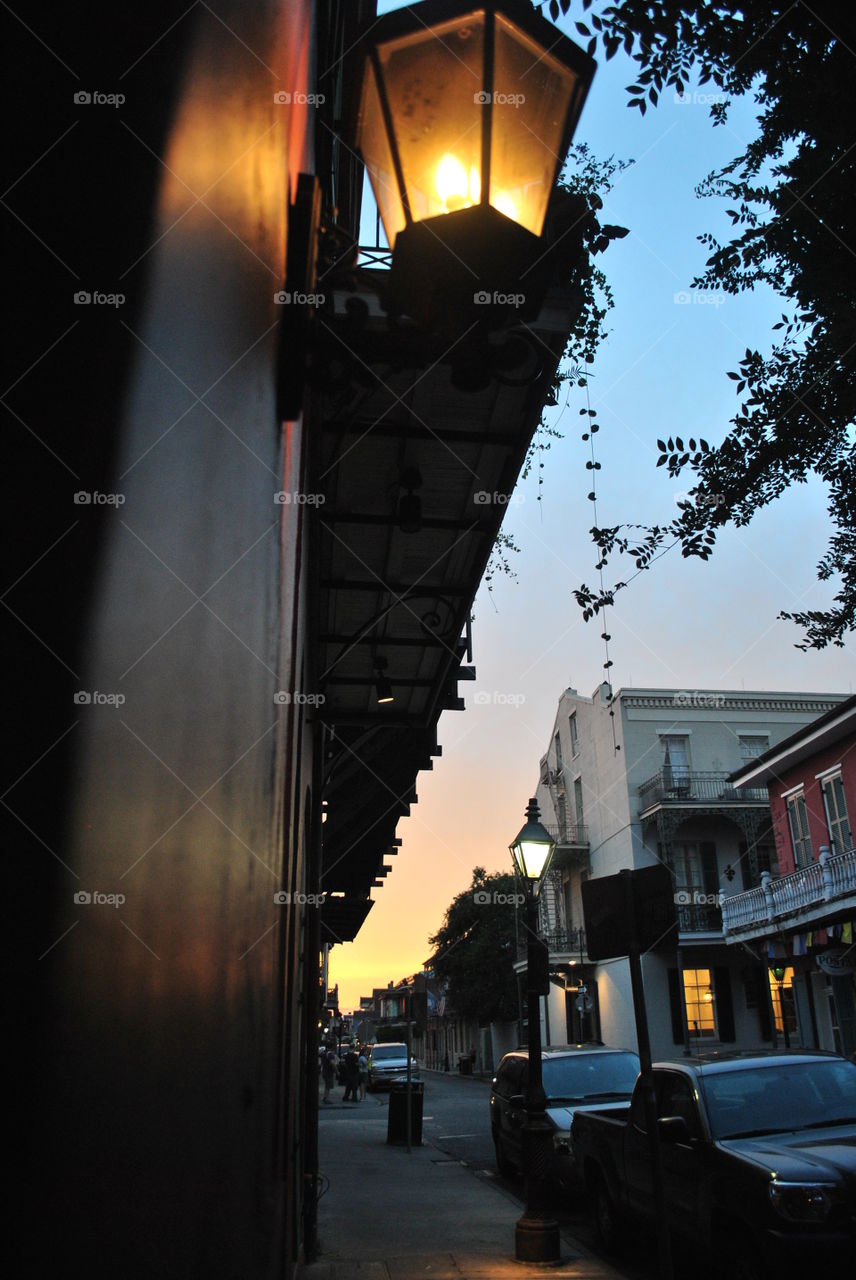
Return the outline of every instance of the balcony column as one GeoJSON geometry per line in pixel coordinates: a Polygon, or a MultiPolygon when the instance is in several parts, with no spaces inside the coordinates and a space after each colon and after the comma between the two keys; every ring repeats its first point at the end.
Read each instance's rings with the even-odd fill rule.
{"type": "Polygon", "coordinates": [[[768,870],[764,870],[761,874],[761,887],[764,893],[767,917],[768,921],[773,921],[774,917],[774,901],[771,883],[772,876],[768,870]]]}
{"type": "Polygon", "coordinates": [[[819,851],[818,861],[821,867],[822,887],[822,894],[825,901],[832,899],[835,895],[833,876],[832,870],[829,865],[831,854],[828,846],[822,845],[819,851]]]}

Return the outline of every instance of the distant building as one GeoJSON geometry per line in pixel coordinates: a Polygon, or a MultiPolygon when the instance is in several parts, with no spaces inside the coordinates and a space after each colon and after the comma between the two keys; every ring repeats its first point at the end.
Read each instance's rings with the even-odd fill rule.
{"type": "Polygon", "coordinates": [[[856,945],[856,853],[852,828],[856,813],[856,700],[853,696],[736,771],[732,781],[741,794],[747,788],[768,787],[779,872],[762,874],[760,886],[747,889],[723,901],[725,941],[739,947],[741,943],[764,946],[773,974],[772,988],[777,1032],[792,1043],[852,1054],[856,1049],[856,945]]]}
{"type": "MultiPolygon", "coordinates": [[[[627,959],[592,962],[587,955],[580,886],[586,879],[664,862],[674,875],[678,929],[642,958],[653,1053],[660,1056],[716,1046],[750,1048],[770,1043],[772,1006],[768,988],[766,951],[760,947],[728,945],[722,930],[721,897],[758,888],[764,873],[779,874],[766,787],[733,785],[733,772],[841,705],[842,695],[665,689],[624,689],[614,696],[606,683],[589,699],[568,688],[561,696],[547,751],[542,758],[537,793],[543,820],[558,842],[552,872],[541,893],[541,924],[550,952],[551,994],[543,1003],[544,1042],[555,1044],[598,1038],[609,1044],[635,1046],[636,1038],[627,959]]],[[[526,968],[522,950],[516,968],[526,968]]]]}
{"type": "Polygon", "coordinates": [[[371,997],[361,997],[359,1010],[352,1015],[355,1034],[364,1044],[376,1040],[405,1039],[407,1020],[411,1021],[412,1052],[422,1061],[426,1060],[428,1041],[427,1033],[429,1018],[436,1008],[438,983],[428,974],[419,973],[403,979],[396,983],[391,981],[386,988],[375,988],[371,997]]]}

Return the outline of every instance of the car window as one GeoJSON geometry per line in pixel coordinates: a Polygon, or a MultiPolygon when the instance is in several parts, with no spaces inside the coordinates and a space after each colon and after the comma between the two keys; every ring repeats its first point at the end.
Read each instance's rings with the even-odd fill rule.
{"type": "Polygon", "coordinates": [[[856,1123],[856,1065],[845,1060],[830,1059],[821,1061],[785,1062],[706,1075],[702,1082],[713,1136],[720,1139],[743,1135],[831,1126],[835,1123],[856,1123]]]}
{"type": "Polygon", "coordinates": [[[690,1083],[686,1078],[675,1072],[667,1072],[657,1078],[656,1086],[657,1108],[657,1118],[680,1116],[686,1121],[691,1136],[697,1138],[702,1137],[697,1106],[690,1083]]]}
{"type": "Polygon", "coordinates": [[[373,1061],[380,1061],[406,1058],[406,1046],[402,1045],[388,1044],[390,1045],[377,1046],[373,1047],[371,1056],[373,1061]]]}
{"type": "Polygon", "coordinates": [[[496,1078],[495,1092],[504,1098],[508,1098],[523,1091],[523,1087],[521,1083],[526,1062],[519,1058],[513,1058],[500,1063],[496,1078]]]}
{"type": "Polygon", "coordinates": [[[563,1057],[545,1059],[543,1066],[543,1084],[548,1101],[563,1101],[567,1103],[594,1103],[630,1097],[639,1069],[639,1061],[636,1053],[629,1052],[581,1052],[563,1057]]]}

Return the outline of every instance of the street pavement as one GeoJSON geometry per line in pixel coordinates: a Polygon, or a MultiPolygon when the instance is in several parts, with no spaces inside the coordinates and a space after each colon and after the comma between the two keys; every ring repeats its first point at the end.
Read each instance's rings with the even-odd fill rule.
{"type": "Polygon", "coordinates": [[[388,1093],[370,1094],[361,1104],[342,1103],[342,1088],[335,1091],[333,1104],[319,1106],[319,1159],[322,1183],[319,1205],[319,1259],[303,1269],[306,1280],[417,1280],[495,1280],[537,1274],[580,1280],[642,1280],[652,1272],[616,1268],[599,1257],[573,1233],[559,1212],[563,1260],[556,1268],[518,1263],[514,1257],[514,1226],[522,1211],[522,1187],[495,1175],[488,1121],[489,1081],[425,1071],[423,1145],[408,1149],[387,1143],[388,1093]]]}

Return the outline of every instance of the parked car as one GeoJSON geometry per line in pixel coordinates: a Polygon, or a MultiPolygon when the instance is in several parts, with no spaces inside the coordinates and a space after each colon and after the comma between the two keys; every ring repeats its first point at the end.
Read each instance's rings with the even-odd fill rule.
{"type": "MultiPolygon", "coordinates": [[[[575,1113],[581,1109],[608,1106],[627,1106],[640,1067],[636,1052],[599,1045],[580,1045],[544,1049],[542,1056],[543,1087],[547,1096],[547,1118],[553,1129],[553,1177],[564,1187],[570,1187],[574,1180],[570,1142],[570,1128],[575,1113]]],[[[490,1122],[498,1169],[506,1177],[520,1171],[522,1159],[522,1129],[526,1119],[526,1095],[528,1079],[528,1049],[511,1051],[503,1057],[492,1082],[490,1100],[490,1122]]]]}
{"type": "MultiPolygon", "coordinates": [[[[836,1054],[801,1052],[713,1055],[655,1064],[653,1072],[667,1218],[673,1235],[690,1243],[694,1256],[710,1259],[714,1275],[751,1280],[819,1273],[825,1265],[835,1274],[852,1265],[856,1249],[856,1065],[836,1054]]],[[[572,1149],[591,1196],[600,1241],[611,1252],[620,1246],[625,1224],[652,1225],[656,1218],[642,1087],[637,1085],[628,1109],[577,1113],[572,1124],[572,1149]]]]}
{"type": "MultiPolygon", "coordinates": [[[[403,1043],[378,1043],[370,1047],[368,1058],[368,1090],[372,1091],[389,1086],[393,1080],[407,1077],[407,1046],[403,1043]]],[[[419,1078],[420,1072],[416,1058],[411,1053],[411,1078],[419,1078]]]]}

